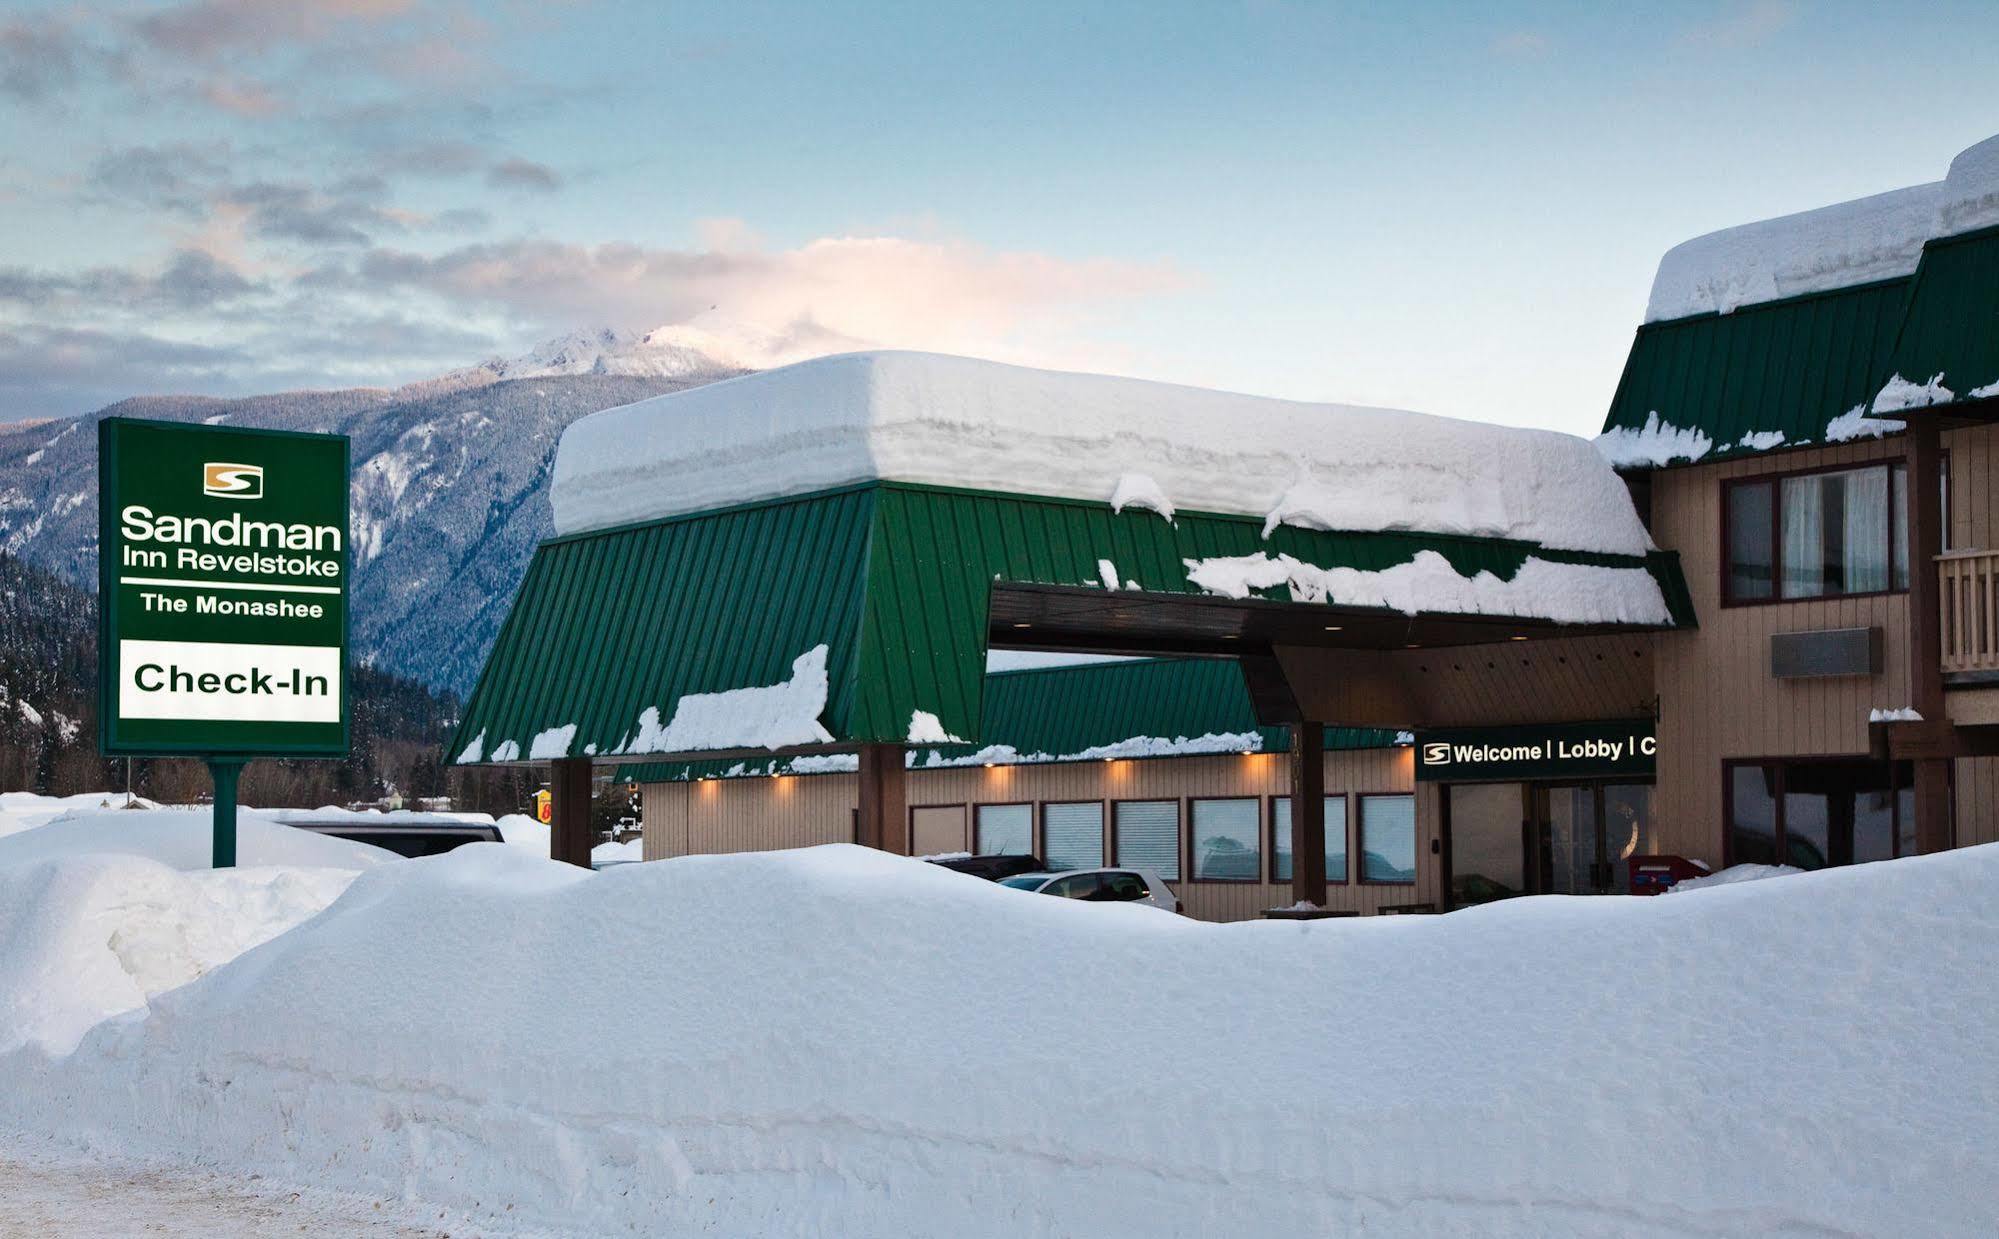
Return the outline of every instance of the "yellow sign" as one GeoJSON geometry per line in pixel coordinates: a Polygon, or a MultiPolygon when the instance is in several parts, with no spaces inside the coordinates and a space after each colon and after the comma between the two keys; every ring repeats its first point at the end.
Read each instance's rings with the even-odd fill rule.
{"type": "Polygon", "coordinates": [[[544,824],[552,823],[552,792],[545,788],[534,793],[534,812],[536,820],[544,824]]]}

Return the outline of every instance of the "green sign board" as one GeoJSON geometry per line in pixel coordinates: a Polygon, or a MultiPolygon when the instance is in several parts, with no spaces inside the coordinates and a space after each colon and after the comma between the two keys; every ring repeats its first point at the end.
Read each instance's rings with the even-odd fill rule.
{"type": "Polygon", "coordinates": [[[1652,778],[1656,769],[1655,727],[1651,719],[1510,727],[1422,731],[1416,734],[1416,779],[1420,782],[1461,782],[1580,778],[1652,778]]]}
{"type": "Polygon", "coordinates": [[[349,752],[347,667],[349,557],[348,444],[346,437],[109,418],[99,423],[100,515],[100,745],[108,755],[295,756],[342,756],[349,752]]]}

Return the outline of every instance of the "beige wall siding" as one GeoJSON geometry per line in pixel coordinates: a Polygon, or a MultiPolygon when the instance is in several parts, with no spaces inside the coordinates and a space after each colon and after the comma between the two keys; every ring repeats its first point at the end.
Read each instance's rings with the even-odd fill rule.
{"type": "MultiPolygon", "coordinates": [[[[1700,620],[1699,631],[1659,635],[1653,640],[1660,705],[1658,779],[1654,808],[1661,849],[1716,862],[1722,860],[1723,762],[1728,758],[1859,755],[1869,752],[1867,715],[1872,708],[1906,706],[1912,698],[1908,659],[1909,595],[1722,607],[1721,493],[1726,479],[1900,458],[1903,445],[1892,440],[1850,444],[1661,472],[1653,483],[1653,531],[1659,545],[1678,551],[1700,620]],[[1884,630],[1884,670],[1876,676],[1778,681],[1769,674],[1769,637],[1782,632],[1872,626],[1884,630]]],[[[1995,546],[1995,501],[1999,501],[1999,453],[1993,427],[1948,432],[1951,545],[1958,549],[1995,546]]],[[[1994,839],[1994,808],[1999,805],[1999,761],[1956,762],[1956,833],[1959,844],[1994,839]]],[[[1951,716],[1960,723],[1999,722],[1999,689],[1959,689],[1950,693],[1951,716]]]]}
{"type": "MultiPolygon", "coordinates": [[[[972,832],[977,804],[1034,803],[1036,848],[1040,848],[1040,806],[1050,802],[1095,801],[1103,804],[1105,863],[1115,863],[1115,801],[1172,799],[1180,805],[1183,866],[1192,800],[1203,798],[1255,798],[1261,824],[1262,873],[1271,875],[1269,797],[1288,793],[1288,757],[1276,754],[1229,754],[1150,760],[912,770],[907,795],[912,812],[937,826],[952,815],[932,811],[941,806],[962,806],[966,835],[972,832]]],[[[749,851],[850,840],[858,790],[855,775],[833,774],[647,785],[643,788],[645,854],[648,861],[684,854],[749,851]]],[[[1405,749],[1330,752],[1326,755],[1326,792],[1349,795],[1349,866],[1358,874],[1359,795],[1407,793],[1413,789],[1413,754],[1405,749]]],[[[1417,798],[1417,882],[1413,885],[1332,884],[1328,906],[1367,913],[1392,905],[1439,903],[1442,894],[1435,852],[1437,820],[1435,790],[1426,787],[1417,798]]],[[[1292,900],[1289,883],[1180,881],[1173,884],[1190,915],[1217,921],[1249,919],[1292,900]]]]}

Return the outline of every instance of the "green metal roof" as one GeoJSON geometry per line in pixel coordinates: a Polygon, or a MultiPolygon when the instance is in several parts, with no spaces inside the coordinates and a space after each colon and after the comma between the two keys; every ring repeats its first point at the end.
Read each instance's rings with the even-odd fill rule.
{"type": "Polygon", "coordinates": [[[1974,390],[1999,382],[1999,228],[1990,228],[1930,241],[1925,247],[1888,361],[1879,371],[1870,399],[1892,374],[1922,385],[1938,375],[1960,403],[1974,390]]]}
{"type": "Polygon", "coordinates": [[[1886,379],[1888,359],[1913,276],[1746,306],[1727,314],[1710,313],[1640,326],[1603,428],[1640,430],[1654,412],[1663,423],[1704,432],[1714,444],[1703,461],[1822,441],[1829,421],[1867,403],[1886,379]],[[1783,435],[1780,443],[1754,444],[1749,436],[1783,435]]]}
{"type": "MultiPolygon", "coordinates": [[[[985,675],[980,734],[983,746],[1003,746],[1014,751],[997,759],[1024,763],[1097,759],[1107,755],[1148,756],[1139,744],[1104,752],[1120,743],[1154,738],[1166,741],[1255,736],[1249,747],[1261,752],[1285,752],[1289,746],[1288,729],[1259,726],[1242,675],[1231,661],[1216,659],[1144,659],[1039,669],[996,672],[985,675]]],[[[744,760],[722,759],[620,766],[617,777],[623,782],[670,782],[705,777],[747,777],[826,771],[825,760],[779,756],[744,760]]],[[[1340,749],[1381,748],[1396,744],[1396,733],[1388,729],[1328,728],[1326,747],[1340,749]]],[[[995,756],[974,745],[914,747],[909,758],[913,766],[995,756]]],[[[1233,751],[1236,746],[1216,744],[1192,751],[1233,751]]]]}
{"type": "MultiPolygon", "coordinates": [[[[1149,592],[1197,596],[1185,559],[1284,552],[1315,566],[1380,570],[1409,562],[1418,551],[1436,551],[1464,576],[1483,571],[1511,580],[1530,555],[1559,562],[1646,568],[1658,580],[1676,624],[1693,624],[1692,605],[1674,555],[1635,558],[1548,550],[1522,542],[1409,533],[1331,533],[1280,526],[1266,539],[1255,517],[1181,512],[1172,523],[1147,510],[1114,513],[1106,503],[877,482],[557,539],[539,548],[468,706],[451,751],[474,762],[531,758],[534,736],[575,723],[568,754],[610,756],[630,742],[644,709],[667,719],[687,695],[777,684],[790,678],[792,659],[825,643],[830,691],[819,721],[837,745],[906,740],[916,711],[934,714],[948,735],[982,743],[988,613],[993,583],[1099,587],[1099,560],[1111,561],[1119,580],[1149,592]]],[[[1282,586],[1260,592],[1271,601],[1289,600],[1282,586]]]]}

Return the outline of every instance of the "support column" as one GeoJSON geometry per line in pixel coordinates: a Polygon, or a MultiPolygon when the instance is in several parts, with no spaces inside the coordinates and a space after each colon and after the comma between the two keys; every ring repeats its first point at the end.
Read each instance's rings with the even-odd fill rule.
{"type": "MultiPolygon", "coordinates": [[[[1910,418],[1905,440],[1908,479],[1910,580],[1909,673],[1913,708],[1927,721],[1941,728],[1947,718],[1941,666],[1941,598],[1936,557],[1942,550],[1941,474],[1940,430],[1934,417],[1917,414],[1910,418]]],[[[1913,790],[1917,850],[1925,854],[1950,849],[1953,837],[1949,788],[1950,761],[1939,758],[1915,760],[1913,790]]]]}
{"type": "Polygon", "coordinates": [[[857,843],[900,855],[908,855],[910,851],[907,808],[905,755],[903,745],[876,743],[860,745],[857,843]]]}
{"type": "Polygon", "coordinates": [[[586,868],[590,867],[595,834],[591,819],[592,763],[588,758],[565,758],[551,762],[551,859],[586,868]]]}
{"type": "Polygon", "coordinates": [[[1316,722],[1291,723],[1290,776],[1292,883],[1294,901],[1324,907],[1327,895],[1326,852],[1324,802],[1324,725],[1316,722]]]}

